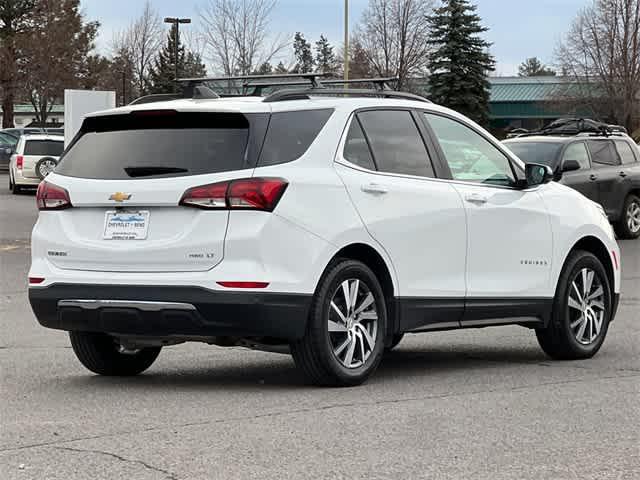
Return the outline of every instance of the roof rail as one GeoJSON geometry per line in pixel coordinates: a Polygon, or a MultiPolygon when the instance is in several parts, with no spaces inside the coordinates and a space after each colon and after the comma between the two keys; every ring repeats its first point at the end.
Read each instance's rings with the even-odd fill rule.
{"type": "Polygon", "coordinates": [[[331,96],[349,96],[360,97],[364,96],[401,99],[431,103],[431,101],[423,97],[413,94],[405,92],[399,92],[391,90],[361,89],[339,89],[317,88],[309,89],[285,89],[277,91],[264,98],[264,101],[269,103],[290,100],[308,99],[312,96],[324,95],[331,96]]]}

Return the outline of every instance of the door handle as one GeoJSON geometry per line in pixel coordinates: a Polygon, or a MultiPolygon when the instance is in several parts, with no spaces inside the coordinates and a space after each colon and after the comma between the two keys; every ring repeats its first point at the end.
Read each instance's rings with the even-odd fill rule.
{"type": "Polygon", "coordinates": [[[361,186],[361,189],[363,192],[376,195],[379,195],[388,193],[388,189],[384,186],[379,184],[372,183],[361,186]]]}
{"type": "Polygon", "coordinates": [[[590,180],[594,181],[598,179],[598,176],[595,174],[591,174],[589,178],[590,178],[590,180]]]}
{"type": "Polygon", "coordinates": [[[623,171],[622,171],[619,173],[620,177],[624,178],[627,177],[627,173],[623,171]]]}
{"type": "Polygon", "coordinates": [[[470,194],[465,197],[466,201],[471,203],[478,204],[483,204],[487,203],[488,199],[484,196],[476,193],[471,193],[473,194],[470,194]]]}

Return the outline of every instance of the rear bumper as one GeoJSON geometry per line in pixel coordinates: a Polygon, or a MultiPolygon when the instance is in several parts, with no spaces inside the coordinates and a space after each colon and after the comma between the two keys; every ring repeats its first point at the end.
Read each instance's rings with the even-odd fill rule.
{"type": "Polygon", "coordinates": [[[270,337],[289,340],[300,339],[304,334],[311,295],[273,293],[235,292],[222,292],[193,287],[113,285],[55,284],[44,288],[33,287],[29,289],[29,299],[33,310],[40,324],[49,328],[71,331],[94,331],[120,335],[158,337],[210,337],[219,336],[270,337]]]}

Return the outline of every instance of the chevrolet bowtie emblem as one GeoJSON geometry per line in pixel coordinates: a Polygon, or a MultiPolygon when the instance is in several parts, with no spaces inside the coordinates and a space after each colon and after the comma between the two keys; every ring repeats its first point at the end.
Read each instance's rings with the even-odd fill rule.
{"type": "Polygon", "coordinates": [[[131,198],[131,194],[121,193],[123,192],[116,192],[109,197],[109,200],[113,200],[117,202],[123,202],[124,200],[128,200],[131,198]]]}

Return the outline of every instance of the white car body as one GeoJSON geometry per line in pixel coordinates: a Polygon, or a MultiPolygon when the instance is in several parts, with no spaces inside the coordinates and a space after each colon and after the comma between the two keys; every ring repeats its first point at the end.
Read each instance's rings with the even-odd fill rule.
{"type": "MultiPolygon", "coordinates": [[[[444,115],[475,131],[510,160],[516,169],[524,170],[523,163],[493,137],[462,115],[434,104],[400,99],[315,98],[267,103],[258,98],[206,100],[181,100],[128,107],[97,113],[93,116],[126,115],[136,111],[171,109],[180,112],[208,112],[271,113],[333,108],[333,113],[303,156],[289,163],[211,174],[128,180],[78,178],[52,172],[45,182],[67,190],[73,207],[62,211],[41,211],[33,232],[30,295],[39,320],[45,325],[69,330],[42,312],[45,297],[59,301],[89,289],[88,301],[100,292],[112,292],[120,300],[158,302],[157,296],[144,294],[156,287],[193,289],[213,295],[242,295],[251,304],[253,298],[312,298],[330,261],[346,252],[357,252],[358,258],[371,254],[384,263],[396,309],[389,334],[510,323],[539,325],[546,323],[564,263],[575,246],[595,247],[610,276],[613,292],[620,293],[620,253],[611,227],[600,207],[575,191],[554,182],[527,188],[512,188],[455,180],[373,171],[350,163],[342,154],[354,113],[363,109],[403,109],[444,115]],[[184,192],[193,187],[254,176],[286,178],[288,186],[274,211],[210,211],[178,206],[184,192]],[[144,240],[116,241],[103,239],[105,214],[117,207],[150,212],[148,237],[144,240]],[[259,288],[225,288],[220,282],[259,282],[259,288]],[[111,200],[117,191],[131,196],[126,201],[111,200]],[[57,286],[78,288],[49,295],[57,286]],[[129,288],[128,298],[117,286],[129,288]],[[477,312],[468,318],[464,312],[477,312]]],[[[286,317],[286,321],[297,324],[289,331],[281,325],[261,331],[250,329],[249,335],[279,336],[291,341],[304,333],[306,319],[286,317]]],[[[193,341],[217,334],[215,327],[206,333],[165,335],[193,341]]],[[[246,335],[246,330],[227,320],[220,334],[246,335]]],[[[184,304],[187,297],[162,298],[163,302],[184,304]]],[[[306,304],[295,312],[305,312],[306,304]]]]}

